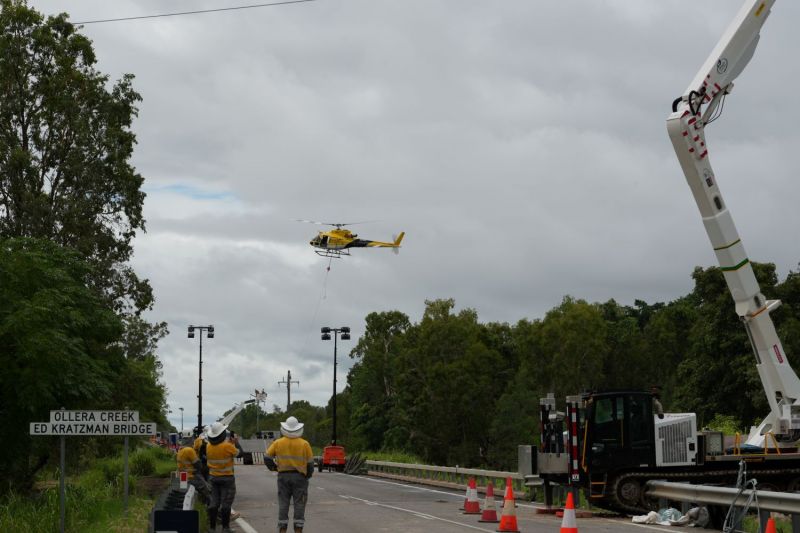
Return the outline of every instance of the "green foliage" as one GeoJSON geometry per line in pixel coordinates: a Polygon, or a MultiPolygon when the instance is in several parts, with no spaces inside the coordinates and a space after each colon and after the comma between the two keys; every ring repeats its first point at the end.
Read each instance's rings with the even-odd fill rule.
{"type": "Polygon", "coordinates": [[[707,425],[708,428],[715,431],[720,431],[727,435],[733,435],[737,433],[742,433],[741,422],[731,415],[716,414],[713,418],[707,425]]]}
{"type": "Polygon", "coordinates": [[[0,93],[0,161],[4,162],[0,176],[0,235],[7,237],[29,237],[46,238],[75,249],[95,266],[93,281],[120,309],[131,305],[137,311],[150,307],[153,294],[147,282],[138,279],[131,269],[125,265],[132,253],[131,241],[137,231],[144,228],[142,178],[129,163],[136,140],[131,128],[141,96],[132,89],[132,75],[127,74],[110,87],[108,77],[95,70],[96,59],[91,41],[68,22],[66,14],[45,18],[22,1],[2,0],[0,6],[0,93]]]}
{"type": "Polygon", "coordinates": [[[129,469],[130,473],[140,476],[149,476],[154,474],[156,470],[156,460],[154,456],[146,450],[142,449],[137,450],[129,456],[129,469]]]}
{"type": "MultiPolygon", "coordinates": [[[[456,311],[454,300],[427,301],[421,322],[412,324],[405,314],[395,311],[367,314],[365,333],[351,353],[356,361],[348,376],[349,451],[390,449],[413,454],[423,463],[516,469],[517,445],[538,443],[539,399],[553,391],[560,403],[566,395],[591,390],[623,389],[648,390],[654,383],[662,386],[662,402],[668,411],[697,411],[700,423],[732,433],[755,422],[769,410],[747,337],[737,317],[729,292],[719,268],[697,269],[692,274],[695,284],[691,293],[672,302],[651,304],[637,299],[631,307],[614,302],[592,303],[568,296],[540,320],[522,320],[514,325],[480,323],[474,309],[456,311]]],[[[788,356],[796,369],[800,357],[800,272],[791,272],[783,283],[778,283],[774,265],[754,263],[753,268],[767,298],[780,298],[784,304],[773,316],[788,356]]]]}
{"type": "MultiPolygon", "coordinates": [[[[678,366],[675,400],[679,408],[696,412],[700,423],[710,420],[717,414],[731,414],[748,426],[764,415],[769,409],[755,365],[752,349],[745,330],[737,319],[734,306],[720,269],[715,267],[704,269],[697,267],[693,273],[695,285],[691,298],[697,305],[697,319],[683,332],[689,336],[686,351],[678,366]]],[[[766,297],[775,297],[777,278],[774,264],[753,263],[754,273],[766,297]]],[[[789,316],[776,313],[774,319],[779,331],[789,316]]],[[[787,338],[790,344],[796,342],[790,334],[787,338]]]]}
{"type": "Polygon", "coordinates": [[[365,452],[364,457],[369,460],[413,464],[424,464],[423,459],[413,454],[406,452],[394,450],[382,450],[380,451],[373,451],[365,452]]]}
{"type": "Polygon", "coordinates": [[[349,417],[352,445],[359,449],[377,449],[381,446],[385,433],[391,429],[390,413],[396,400],[394,360],[402,349],[402,336],[410,325],[408,317],[402,313],[393,311],[367,314],[365,332],[349,355],[358,361],[348,374],[348,385],[350,393],[349,417]]]}
{"type": "Polygon", "coordinates": [[[124,373],[125,359],[114,345],[121,333],[122,325],[117,317],[85,283],[91,269],[76,254],[47,241],[20,239],[0,241],[0,364],[5,369],[0,375],[0,419],[6,428],[16,436],[7,444],[7,453],[0,457],[0,477],[6,485],[30,479],[29,460],[41,461],[47,458],[49,439],[39,437],[33,442],[28,435],[28,422],[49,419],[49,411],[58,406],[68,406],[72,409],[105,406],[114,394],[114,384],[124,373]]]}
{"type": "Polygon", "coordinates": [[[112,457],[99,460],[97,462],[96,470],[100,472],[105,482],[106,483],[112,486],[117,486],[121,483],[125,483],[122,477],[124,474],[124,465],[122,457],[112,457]]]}
{"type": "Polygon", "coordinates": [[[15,435],[0,462],[0,491],[29,486],[35,473],[51,459],[55,439],[28,437],[28,422],[48,419],[49,410],[63,406],[69,409],[125,407],[138,410],[143,419],[166,425],[164,388],[159,382],[161,367],[155,352],[156,344],[166,333],[166,325],[146,323],[139,314],[153,306],[153,294],[147,280],[139,279],[128,264],[136,231],[144,230],[142,178],[130,164],[136,140],[131,128],[140,97],[133,88],[130,74],[113,83],[97,69],[91,41],[68,22],[66,14],[46,18],[20,0],[0,0],[0,299],[0,408],[0,423],[15,435]]]}
{"type": "MultiPolygon", "coordinates": [[[[121,457],[117,456],[92,463],[87,471],[77,477],[71,476],[66,486],[66,530],[96,533],[110,531],[144,531],[147,526],[149,513],[155,501],[149,497],[137,495],[136,489],[136,475],[130,475],[130,493],[128,513],[124,513],[122,499],[122,479],[123,465],[121,457]]],[[[55,486],[34,493],[9,492],[0,498],[0,531],[43,533],[57,530],[59,521],[59,488],[55,486]]],[[[164,454],[156,448],[136,450],[131,458],[138,453],[151,458],[165,458],[164,454]]],[[[174,470],[174,457],[167,451],[165,456],[170,458],[174,470]]]]}

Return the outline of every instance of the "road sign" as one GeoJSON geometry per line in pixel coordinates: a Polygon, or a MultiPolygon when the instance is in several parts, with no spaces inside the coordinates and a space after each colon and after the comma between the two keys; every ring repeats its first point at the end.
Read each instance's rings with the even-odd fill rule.
{"type": "Polygon", "coordinates": [[[97,435],[147,436],[156,434],[156,423],[140,423],[138,411],[99,410],[50,410],[50,422],[30,422],[30,435],[88,436],[97,435]]]}
{"type": "Polygon", "coordinates": [[[125,410],[121,411],[70,411],[63,409],[50,411],[50,422],[30,422],[30,435],[55,435],[60,436],[60,488],[59,506],[60,522],[59,532],[64,533],[65,529],[65,471],[66,457],[65,436],[82,436],[113,435],[124,436],[124,500],[123,507],[126,513],[128,505],[128,446],[129,436],[148,436],[156,434],[157,423],[140,423],[138,411],[125,410]]]}
{"type": "Polygon", "coordinates": [[[109,410],[98,411],[90,410],[50,410],[50,422],[139,422],[138,411],[133,411],[127,410],[123,411],[109,410]]]}
{"type": "Polygon", "coordinates": [[[30,435],[84,436],[103,435],[134,436],[146,436],[155,435],[157,431],[156,423],[124,422],[85,422],[30,422],[30,435]]]}

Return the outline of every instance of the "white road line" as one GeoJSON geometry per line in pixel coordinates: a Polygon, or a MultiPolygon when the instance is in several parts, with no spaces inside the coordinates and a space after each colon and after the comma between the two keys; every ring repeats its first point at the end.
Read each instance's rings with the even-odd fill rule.
{"type": "MultiPolygon", "coordinates": [[[[432,492],[459,498],[460,499],[465,497],[461,494],[456,494],[420,486],[418,485],[412,485],[372,478],[368,476],[359,476],[360,478],[377,483],[387,484],[405,487],[422,491],[432,492]]],[[[656,527],[651,525],[630,523],[630,525],[638,526],[644,529],[651,529],[657,531],[664,531],[663,527],[656,527]]],[[[606,518],[598,517],[603,521],[612,524],[619,524],[618,521],[606,518]]],[[[537,508],[537,506],[515,502],[517,506],[532,508],[537,508]]],[[[359,499],[341,494],[341,497],[346,498],[359,499]]],[[[413,514],[423,517],[420,513],[409,511],[413,514]]],[[[380,505],[382,504],[370,503],[372,505],[380,505]]],[[[464,525],[457,522],[452,522],[460,525],[464,525]]],[[[385,507],[392,507],[385,505],[385,507]]],[[[446,519],[440,519],[447,521],[446,519]]],[[[437,517],[432,517],[438,519],[437,517]]]]}
{"type": "Polygon", "coordinates": [[[350,499],[362,502],[368,505],[377,506],[408,513],[418,517],[430,520],[436,520],[467,528],[490,533],[494,533],[494,530],[489,530],[455,521],[416,511],[395,506],[384,504],[363,499],[352,496],[344,495],[340,494],[339,496],[346,499],[350,499]]]}
{"type": "MultiPolygon", "coordinates": [[[[432,492],[446,495],[460,499],[466,498],[463,494],[459,494],[418,486],[420,485],[412,485],[395,482],[376,479],[368,476],[358,476],[362,479],[368,480],[377,483],[381,483],[405,487],[422,491],[432,492]]],[[[520,507],[526,507],[534,509],[539,507],[534,505],[522,503],[515,500],[515,504],[520,507]]]]}
{"type": "Polygon", "coordinates": [[[246,533],[259,533],[251,526],[241,517],[234,522],[237,524],[238,528],[239,527],[246,533]]]}

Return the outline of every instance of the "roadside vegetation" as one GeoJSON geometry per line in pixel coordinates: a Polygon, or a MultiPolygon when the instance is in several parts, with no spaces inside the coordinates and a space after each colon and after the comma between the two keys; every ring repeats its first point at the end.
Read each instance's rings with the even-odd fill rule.
{"type": "MultiPolygon", "coordinates": [[[[0,368],[0,424],[8,435],[0,459],[0,531],[51,531],[58,520],[58,438],[29,436],[29,422],[48,420],[50,409],[131,409],[169,431],[157,344],[168,328],[142,318],[154,306],[153,288],[130,267],[134,236],[145,228],[143,178],[131,164],[136,138],[132,128],[141,99],[129,73],[114,81],[98,70],[92,42],[70,23],[66,14],[45,18],[23,0],[0,0],[0,158],[0,368]]],[[[521,317],[514,323],[481,322],[476,309],[457,309],[453,299],[427,300],[418,323],[400,310],[374,311],[365,316],[365,332],[349,354],[355,360],[344,389],[337,397],[337,443],[380,460],[514,470],[518,444],[538,444],[538,399],[553,391],[558,399],[590,389],[646,389],[659,383],[665,410],[697,412],[699,424],[743,433],[768,411],[746,333],[737,318],[720,268],[695,268],[691,292],[669,302],[591,302],[568,295],[541,318],[521,317]]],[[[152,496],[140,483],[146,478],[163,476],[175,466],[156,450],[137,450],[131,457],[132,489],[128,517],[121,517],[121,463],[119,438],[68,438],[68,521],[74,531],[141,531],[141,519],[152,506],[152,496]]],[[[305,436],[318,451],[331,442],[333,397],[325,407],[302,401],[264,411],[254,404],[243,410],[230,429],[247,437],[259,430],[278,430],[280,422],[292,414],[306,424],[305,436]]],[[[774,264],[752,263],[765,297],[784,301],[772,315],[792,366],[800,370],[800,272],[791,272],[780,282],[774,264]]]]}
{"type": "MultiPolygon", "coordinates": [[[[158,496],[166,489],[170,472],[175,470],[175,458],[170,451],[156,447],[136,449],[129,454],[129,497],[127,514],[123,510],[124,465],[122,455],[95,460],[89,467],[77,475],[69,476],[66,482],[66,531],[99,533],[104,532],[137,532],[146,531],[150,513],[158,496]]],[[[59,498],[59,480],[57,471],[47,471],[31,491],[25,493],[11,492],[0,498],[0,531],[13,531],[37,533],[47,533],[57,530],[60,519],[59,498]]]]}
{"type": "MultiPolygon", "coordinates": [[[[154,299],[148,280],[140,279],[130,265],[135,233],[144,229],[142,177],[130,163],[137,138],[131,128],[141,96],[133,89],[133,76],[127,74],[114,81],[98,70],[92,42],[68,21],[66,13],[46,18],[22,0],[0,0],[0,151],[0,368],[0,424],[12,438],[4,440],[4,452],[0,457],[0,493],[26,494],[41,473],[57,465],[57,438],[29,436],[29,422],[48,421],[50,410],[128,409],[138,411],[142,421],[156,422],[161,430],[168,428],[157,343],[167,332],[165,323],[149,323],[142,314],[153,307],[154,299]]],[[[106,456],[114,446],[96,446],[103,438],[69,446],[88,459],[106,456]]],[[[76,488],[75,500],[79,500],[87,490],[76,488]]]]}

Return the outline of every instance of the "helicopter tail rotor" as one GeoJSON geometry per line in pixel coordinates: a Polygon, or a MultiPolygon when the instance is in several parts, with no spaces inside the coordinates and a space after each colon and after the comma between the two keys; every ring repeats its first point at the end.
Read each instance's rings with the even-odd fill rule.
{"type": "Polygon", "coordinates": [[[400,249],[400,244],[404,238],[405,232],[402,232],[398,235],[393,235],[393,241],[394,246],[392,248],[393,253],[398,256],[400,249]]]}

